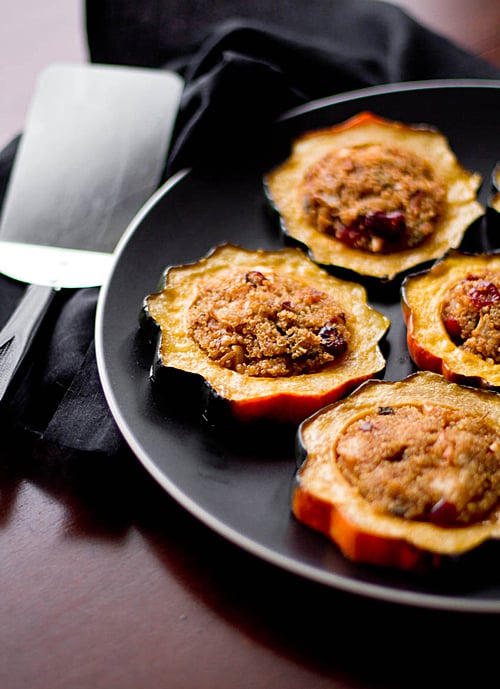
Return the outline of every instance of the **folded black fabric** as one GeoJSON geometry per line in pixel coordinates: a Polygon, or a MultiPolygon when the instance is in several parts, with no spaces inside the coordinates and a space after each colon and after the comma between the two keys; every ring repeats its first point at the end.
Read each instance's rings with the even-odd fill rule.
{"type": "MultiPolygon", "coordinates": [[[[204,4],[194,0],[88,0],[86,5],[89,54],[92,62],[175,69],[185,78],[185,92],[165,170],[165,177],[186,166],[210,165],[238,153],[239,160],[257,152],[261,133],[281,111],[310,100],[377,84],[439,78],[500,78],[500,71],[418,24],[400,9],[376,0],[283,0],[272,3],[260,0],[249,3],[227,0],[204,4]]],[[[47,332],[3,415],[6,431],[13,428],[68,449],[116,454],[124,444],[108,409],[99,383],[94,346],[94,315],[99,291],[84,289],[62,296],[55,312],[51,330],[47,332]]],[[[0,324],[5,322],[25,287],[0,276],[0,324]]],[[[0,200],[2,200],[18,141],[14,141],[0,155],[0,200]]]]}

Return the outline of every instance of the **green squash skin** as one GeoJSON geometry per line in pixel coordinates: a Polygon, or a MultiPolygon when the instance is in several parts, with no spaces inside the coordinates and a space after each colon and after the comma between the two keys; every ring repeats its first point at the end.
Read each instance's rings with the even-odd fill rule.
{"type": "Polygon", "coordinates": [[[500,161],[499,161],[494,168],[492,172],[491,179],[491,184],[493,189],[495,193],[500,192],[500,161]]]}
{"type": "Polygon", "coordinates": [[[152,384],[153,394],[156,404],[164,411],[194,418],[201,417],[203,410],[202,404],[203,400],[202,391],[205,386],[205,380],[197,374],[187,372],[171,367],[166,367],[163,363],[160,355],[161,335],[161,328],[150,315],[147,306],[145,299],[139,315],[139,324],[141,333],[150,345],[154,346],[154,352],[150,369],[150,379],[152,384]],[[176,395],[172,397],[171,390],[176,389],[176,395]]]}
{"type": "Polygon", "coordinates": [[[201,414],[200,402],[201,398],[200,391],[204,382],[202,377],[193,373],[188,373],[172,367],[167,367],[163,364],[160,354],[161,336],[161,328],[149,313],[145,299],[139,315],[139,324],[141,331],[150,344],[154,345],[154,352],[150,369],[150,378],[156,402],[165,410],[172,411],[179,410],[190,415],[197,415],[201,414]],[[174,398],[169,391],[176,389],[176,394],[174,398]]]}

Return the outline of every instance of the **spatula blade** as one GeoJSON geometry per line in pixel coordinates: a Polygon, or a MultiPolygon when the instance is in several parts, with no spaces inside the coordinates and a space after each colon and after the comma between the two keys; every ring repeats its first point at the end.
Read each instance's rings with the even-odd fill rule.
{"type": "Polygon", "coordinates": [[[182,80],[177,74],[165,71],[102,65],[56,64],[45,69],[38,80],[8,186],[0,223],[0,242],[7,242],[3,251],[0,243],[0,271],[18,280],[61,287],[90,286],[102,282],[102,268],[96,278],[92,274],[92,253],[78,256],[78,251],[110,254],[132,218],[159,184],[182,90],[182,80]],[[51,260],[37,246],[63,248],[77,251],[51,260]],[[77,269],[81,284],[75,283],[77,269]]]}

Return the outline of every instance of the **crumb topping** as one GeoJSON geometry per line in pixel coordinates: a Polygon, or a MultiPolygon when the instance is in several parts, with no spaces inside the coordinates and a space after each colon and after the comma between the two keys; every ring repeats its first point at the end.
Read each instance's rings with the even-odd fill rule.
{"type": "Polygon", "coordinates": [[[209,358],[221,366],[249,376],[274,377],[314,373],[341,357],[348,350],[349,334],[345,315],[330,295],[298,281],[270,272],[265,274],[257,270],[243,272],[230,271],[202,284],[189,311],[189,334],[209,358]]]}
{"type": "Polygon", "coordinates": [[[485,418],[459,410],[437,405],[409,405],[381,407],[349,425],[338,440],[336,448],[338,466],[348,481],[379,511],[409,519],[428,521],[445,526],[470,524],[485,518],[498,503],[500,492],[500,435],[485,418]]]}
{"type": "Polygon", "coordinates": [[[367,144],[334,150],[327,154],[308,169],[303,180],[302,190],[306,215],[319,231],[331,235],[348,246],[371,253],[388,253],[413,247],[421,243],[434,232],[437,223],[444,213],[446,201],[446,189],[444,183],[437,179],[431,166],[427,161],[411,151],[398,147],[379,144],[367,144]]]}
{"type": "Polygon", "coordinates": [[[457,346],[476,355],[489,363],[500,364],[500,275],[491,271],[486,271],[480,275],[469,274],[466,278],[454,284],[450,289],[441,307],[441,316],[447,333],[457,346]]]}

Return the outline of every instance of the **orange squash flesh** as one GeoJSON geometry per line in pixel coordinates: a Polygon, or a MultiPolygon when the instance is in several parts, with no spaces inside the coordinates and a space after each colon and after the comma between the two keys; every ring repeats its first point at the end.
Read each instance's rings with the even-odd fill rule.
{"type": "Polygon", "coordinates": [[[323,502],[313,495],[299,482],[294,491],[292,501],[292,511],[298,520],[329,537],[346,557],[355,562],[388,567],[409,571],[424,571],[433,566],[438,566],[441,560],[441,556],[418,548],[401,538],[390,538],[361,530],[348,516],[330,502],[323,502]]]}
{"type": "Polygon", "coordinates": [[[452,251],[428,270],[407,276],[401,286],[401,301],[403,314],[407,329],[407,344],[410,355],[418,368],[439,373],[449,380],[456,382],[495,390],[500,389],[500,365],[487,361],[476,355],[458,348],[447,333],[441,318],[440,309],[449,288],[470,274],[480,274],[486,270],[490,270],[500,273],[500,254],[468,254],[452,251]]]}
{"type": "Polygon", "coordinates": [[[266,175],[264,180],[267,196],[280,218],[283,234],[306,247],[314,261],[320,264],[339,267],[367,277],[389,280],[418,265],[442,256],[448,250],[459,246],[467,229],[486,211],[476,198],[481,181],[480,175],[464,169],[452,151],[445,136],[435,129],[422,125],[411,125],[385,119],[370,112],[363,112],[348,120],[332,127],[305,133],[294,141],[290,157],[266,175]],[[370,143],[377,143],[395,145],[408,150],[427,160],[446,185],[447,195],[446,211],[438,223],[434,233],[419,245],[412,248],[385,254],[372,254],[347,246],[332,236],[317,230],[305,214],[303,199],[300,190],[302,179],[307,169],[329,151],[344,147],[370,143]]]}
{"type": "Polygon", "coordinates": [[[458,527],[439,526],[429,522],[412,520],[376,511],[345,478],[336,463],[336,440],[350,423],[381,406],[432,403],[485,415],[500,434],[500,396],[492,392],[459,386],[432,372],[418,372],[398,382],[367,381],[348,397],[321,410],[300,425],[298,435],[302,463],[297,473],[292,502],[292,512],[300,522],[324,534],[336,544],[344,555],[353,561],[414,571],[438,566],[444,556],[461,554],[471,550],[487,540],[500,537],[500,497],[497,505],[487,518],[480,522],[458,527]]]}
{"type": "Polygon", "coordinates": [[[276,251],[250,250],[227,244],[218,247],[196,263],[170,267],[166,272],[162,289],[146,298],[143,311],[147,321],[153,322],[159,332],[157,355],[152,373],[153,380],[159,380],[165,371],[175,371],[197,377],[203,381],[208,392],[206,406],[202,413],[209,417],[210,402],[221,401],[228,407],[229,415],[241,421],[251,421],[265,419],[288,423],[297,423],[324,405],[345,395],[363,381],[379,374],[385,368],[385,360],[380,350],[379,343],[389,327],[389,318],[369,307],[364,287],[351,282],[342,281],[330,275],[313,263],[297,248],[288,248],[276,251]],[[200,285],[205,279],[224,274],[229,270],[256,270],[265,274],[272,272],[294,279],[323,291],[332,296],[351,323],[351,341],[345,355],[315,373],[280,377],[261,377],[245,375],[219,365],[208,357],[189,336],[186,325],[189,308],[195,299],[200,285]]]}

